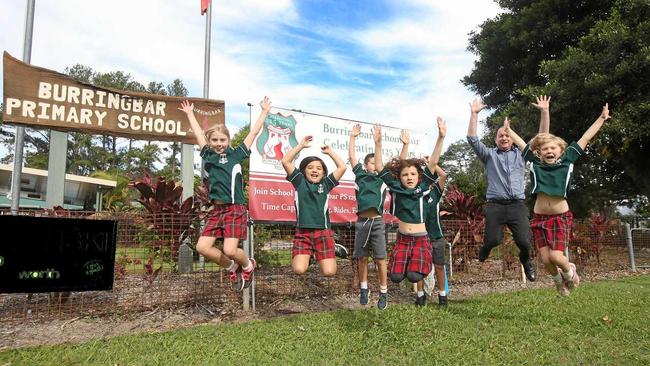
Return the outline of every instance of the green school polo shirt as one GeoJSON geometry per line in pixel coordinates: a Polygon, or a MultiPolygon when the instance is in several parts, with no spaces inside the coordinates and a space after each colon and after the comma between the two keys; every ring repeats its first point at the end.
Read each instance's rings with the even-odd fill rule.
{"type": "Polygon", "coordinates": [[[380,215],[383,213],[383,208],[386,196],[386,189],[387,187],[377,173],[371,173],[364,170],[361,163],[357,163],[353,168],[353,172],[355,175],[355,187],[357,206],[357,212],[362,212],[371,208],[375,208],[380,215]]]}
{"type": "Polygon", "coordinates": [[[386,167],[378,175],[387,185],[391,192],[391,213],[403,222],[410,223],[425,223],[425,201],[424,196],[428,194],[435,175],[429,171],[428,167],[425,167],[421,182],[414,188],[404,188],[401,184],[400,180],[394,177],[386,167]]]}
{"type": "Polygon", "coordinates": [[[299,169],[295,169],[286,179],[291,182],[296,191],[295,196],[295,201],[297,220],[297,226],[300,228],[325,229],[330,228],[330,223],[328,207],[328,193],[340,183],[334,177],[332,173],[325,177],[318,183],[311,183],[305,177],[299,169]]]}
{"type": "Polygon", "coordinates": [[[538,157],[531,151],[528,144],[522,153],[526,161],[533,162],[530,170],[531,174],[532,188],[531,194],[536,195],[539,191],[551,196],[557,196],[566,198],[573,172],[574,163],[578,158],[584,154],[584,150],[574,141],[568,146],[564,152],[556,162],[552,164],[548,164],[538,157]]]}
{"type": "Polygon", "coordinates": [[[229,147],[222,153],[217,153],[206,144],[201,150],[200,155],[205,163],[209,186],[209,198],[212,200],[217,200],[228,203],[239,204],[244,204],[243,184],[241,162],[250,156],[250,151],[243,143],[235,148],[229,147]]]}

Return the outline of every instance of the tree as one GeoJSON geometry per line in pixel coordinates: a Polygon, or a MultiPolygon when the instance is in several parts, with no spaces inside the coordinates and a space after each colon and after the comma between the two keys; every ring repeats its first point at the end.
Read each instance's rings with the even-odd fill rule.
{"type": "Polygon", "coordinates": [[[621,0],[616,2],[608,18],[595,24],[587,36],[582,37],[578,45],[567,49],[559,59],[544,62],[540,70],[549,76],[547,90],[559,99],[554,105],[554,113],[562,117],[557,127],[560,135],[579,137],[598,115],[603,103],[608,102],[614,119],[605,124],[601,133],[592,143],[590,150],[596,156],[589,156],[593,161],[587,174],[602,184],[609,181],[615,198],[624,199],[636,191],[650,197],[650,160],[646,158],[650,152],[650,122],[646,119],[650,112],[650,2],[641,0],[621,0]]]}
{"type": "Polygon", "coordinates": [[[447,174],[450,181],[448,185],[453,184],[466,195],[476,196],[479,201],[484,200],[485,194],[487,187],[487,181],[483,164],[478,158],[468,143],[464,141],[452,143],[441,157],[441,165],[447,174]]]}
{"type": "MultiPolygon", "coordinates": [[[[169,147],[162,148],[164,152],[169,152],[169,157],[165,159],[165,165],[159,174],[165,177],[169,180],[173,180],[177,181],[180,180],[180,169],[178,169],[180,165],[179,159],[181,150],[181,143],[175,142],[171,142],[169,147]]],[[[187,97],[188,91],[185,87],[180,79],[176,79],[166,87],[166,95],[181,97],[187,97]]]]}
{"type": "Polygon", "coordinates": [[[499,111],[507,104],[519,97],[518,92],[530,85],[544,85],[546,81],[544,75],[539,73],[539,66],[542,61],[557,59],[568,46],[576,45],[582,36],[586,35],[596,21],[607,18],[614,0],[604,0],[578,1],[572,0],[498,0],[497,2],[504,11],[495,18],[485,21],[480,27],[480,31],[470,33],[468,50],[479,56],[471,73],[461,81],[473,91],[483,96],[484,103],[490,108],[499,111]]]}
{"type": "Polygon", "coordinates": [[[473,90],[483,95],[485,103],[497,112],[487,119],[488,135],[491,139],[507,114],[513,121],[513,126],[526,140],[537,132],[539,113],[529,105],[535,95],[552,95],[551,114],[551,132],[569,141],[578,139],[596,118],[605,102],[609,102],[614,118],[607,123],[588,149],[587,157],[578,161],[574,173],[574,185],[569,197],[571,208],[578,217],[586,216],[590,210],[602,210],[607,206],[636,197],[640,192],[647,197],[650,192],[649,162],[643,158],[647,152],[650,125],[644,119],[650,107],[649,35],[650,31],[648,2],[640,0],[620,1],[591,1],[539,0],[535,1],[498,1],[507,12],[483,23],[480,32],[471,34],[469,49],[478,54],[479,58],[472,73],[462,80],[473,90]]]}

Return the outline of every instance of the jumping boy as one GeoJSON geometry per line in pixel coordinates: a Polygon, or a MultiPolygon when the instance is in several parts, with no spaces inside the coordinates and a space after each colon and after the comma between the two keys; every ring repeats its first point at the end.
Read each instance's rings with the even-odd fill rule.
{"type": "Polygon", "coordinates": [[[355,224],[355,240],[353,258],[358,259],[358,270],[360,285],[360,305],[366,305],[369,301],[368,276],[368,260],[371,251],[377,268],[377,273],[380,286],[380,290],[377,307],[382,310],[387,307],[388,297],[386,255],[385,227],[383,219],[383,209],[386,196],[386,186],[378,176],[375,166],[375,158],[373,153],[367,154],[364,159],[363,165],[356,160],[355,142],[361,131],[361,126],[357,123],[350,132],[349,151],[349,160],[355,175],[355,186],[358,220],[355,224]]]}

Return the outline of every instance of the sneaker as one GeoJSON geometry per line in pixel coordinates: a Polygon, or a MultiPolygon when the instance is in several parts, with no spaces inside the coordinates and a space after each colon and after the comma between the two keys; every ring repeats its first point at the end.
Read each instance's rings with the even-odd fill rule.
{"type": "Polygon", "coordinates": [[[382,293],[380,292],[378,301],[377,306],[380,310],[383,310],[387,308],[388,298],[388,294],[386,293],[382,293]]]}
{"type": "Polygon", "coordinates": [[[346,247],[340,244],[336,243],[335,244],[335,255],[336,257],[344,259],[348,257],[348,251],[346,247]]]}
{"type": "Polygon", "coordinates": [[[232,289],[235,291],[241,291],[243,288],[244,282],[243,284],[241,266],[238,266],[236,270],[234,271],[229,272],[229,276],[231,283],[232,289]]]}
{"type": "Polygon", "coordinates": [[[560,296],[568,296],[570,292],[568,288],[565,286],[566,282],[562,273],[562,269],[558,268],[558,273],[560,273],[563,279],[560,283],[553,281],[560,296]]]}
{"type": "Polygon", "coordinates": [[[448,305],[448,301],[447,296],[440,296],[439,294],[438,299],[438,308],[447,308],[448,305]]]}
{"type": "Polygon", "coordinates": [[[578,287],[580,283],[580,279],[577,273],[575,264],[573,263],[569,263],[569,266],[573,273],[573,276],[571,280],[566,280],[565,278],[564,284],[567,288],[568,290],[572,290],[577,287],[578,287]]]}
{"type": "Polygon", "coordinates": [[[424,294],[424,295],[416,297],[415,305],[420,307],[424,307],[426,304],[426,294],[424,294]]]}
{"type": "Polygon", "coordinates": [[[367,305],[369,301],[369,289],[362,289],[364,288],[360,289],[360,304],[363,305],[367,305]]]}
{"type": "Polygon", "coordinates": [[[250,287],[251,284],[254,278],[254,272],[256,268],[256,263],[255,259],[251,258],[249,258],[253,268],[249,271],[246,271],[242,270],[241,275],[242,281],[243,283],[242,290],[246,288],[250,287]]]}
{"type": "Polygon", "coordinates": [[[524,273],[526,277],[529,281],[534,282],[536,279],[536,273],[534,265],[532,259],[527,259],[526,263],[522,263],[524,269],[524,273]]]}

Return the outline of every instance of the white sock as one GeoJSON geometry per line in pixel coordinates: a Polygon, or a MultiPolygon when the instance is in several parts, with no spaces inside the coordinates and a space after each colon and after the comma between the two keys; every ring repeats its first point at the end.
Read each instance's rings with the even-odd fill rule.
{"type": "Polygon", "coordinates": [[[380,286],[380,293],[387,293],[388,289],[388,287],[386,286],[380,286]]]}
{"type": "Polygon", "coordinates": [[[558,272],[555,276],[551,276],[555,282],[556,283],[562,283],[563,280],[562,275],[559,270],[558,272]]]}
{"type": "Polygon", "coordinates": [[[230,272],[235,272],[239,266],[237,263],[231,260],[231,262],[230,266],[226,269],[230,272]]]}
{"type": "Polygon", "coordinates": [[[562,273],[564,274],[564,278],[568,280],[571,280],[573,277],[573,270],[570,268],[569,267],[569,271],[562,273]]]}
{"type": "Polygon", "coordinates": [[[440,291],[439,292],[439,296],[445,297],[446,295],[446,291],[442,290],[440,291]]]}
{"type": "Polygon", "coordinates": [[[421,297],[424,296],[424,291],[417,291],[417,297],[421,297]]]}
{"type": "Polygon", "coordinates": [[[249,272],[253,270],[253,266],[252,261],[249,260],[248,263],[248,265],[242,268],[243,270],[244,271],[249,272]]]}
{"type": "Polygon", "coordinates": [[[366,281],[364,282],[360,282],[360,288],[363,289],[368,289],[368,282],[366,281]]]}

